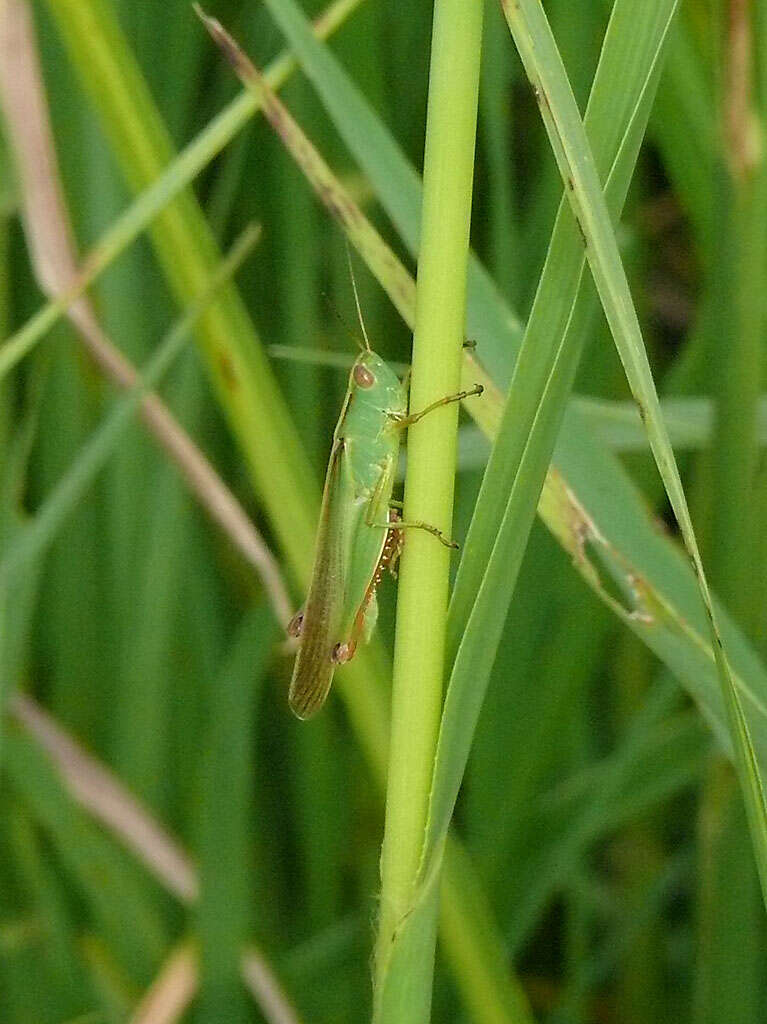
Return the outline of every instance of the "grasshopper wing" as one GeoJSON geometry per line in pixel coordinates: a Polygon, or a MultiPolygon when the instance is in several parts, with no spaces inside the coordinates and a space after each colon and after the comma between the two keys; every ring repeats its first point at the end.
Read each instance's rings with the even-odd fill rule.
{"type": "Polygon", "coordinates": [[[320,709],[329,691],[336,663],[344,659],[334,657],[343,621],[349,557],[349,540],[355,513],[352,488],[342,439],[337,439],[331,453],[324,488],[312,578],[301,625],[301,643],[297,654],[289,692],[289,703],[295,714],[302,719],[310,718],[320,709]]]}

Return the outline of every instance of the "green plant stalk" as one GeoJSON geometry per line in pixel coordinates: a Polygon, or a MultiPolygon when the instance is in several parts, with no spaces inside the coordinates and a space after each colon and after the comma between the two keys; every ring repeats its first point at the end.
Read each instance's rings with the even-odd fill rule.
{"type": "MultiPolygon", "coordinates": [[[[481,46],[482,4],[454,0],[437,0],[434,12],[425,152],[421,248],[419,256],[410,403],[415,412],[459,388],[466,313],[466,286],[481,46]]],[[[446,615],[449,575],[449,553],[430,536],[411,530],[403,550],[398,596],[392,699],[392,717],[385,828],[381,860],[382,889],[377,952],[377,989],[383,982],[395,930],[411,906],[422,853],[430,787],[442,699],[446,615]]],[[[457,435],[458,406],[450,405],[437,410],[409,429],[404,519],[429,522],[448,534],[451,529],[457,435]]]]}

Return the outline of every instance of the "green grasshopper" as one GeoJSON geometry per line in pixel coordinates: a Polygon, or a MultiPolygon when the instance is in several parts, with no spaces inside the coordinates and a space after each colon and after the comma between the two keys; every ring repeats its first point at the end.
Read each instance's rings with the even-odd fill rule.
{"type": "Polygon", "coordinates": [[[362,318],[356,286],[352,277],[356,305],[365,345],[351,367],[347,390],[335,430],[324,486],[312,576],[306,603],[290,622],[287,632],[300,640],[289,691],[289,705],[299,718],[308,719],[320,709],[328,694],[336,666],[352,659],[359,642],[369,640],[377,618],[376,588],[386,567],[392,569],[400,552],[402,531],[411,528],[427,530],[446,546],[457,547],[435,527],[422,522],[403,522],[391,497],[402,431],[439,406],[483,393],[481,385],[438,400],[417,414],[408,414],[407,389],[390,367],[371,349],[362,318]]]}

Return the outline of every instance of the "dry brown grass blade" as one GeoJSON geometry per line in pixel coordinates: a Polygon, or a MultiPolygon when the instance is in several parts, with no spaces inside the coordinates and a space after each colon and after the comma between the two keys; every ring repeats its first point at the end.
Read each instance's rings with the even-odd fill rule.
{"type": "Polygon", "coordinates": [[[58,769],[73,799],[117,836],[172,893],[186,904],[197,900],[199,887],[195,868],[187,854],[97,759],[87,753],[30,697],[16,693],[8,700],[8,711],[15,718],[46,752],[58,769]]]}
{"type": "Polygon", "coordinates": [[[190,945],[185,945],[174,950],[164,964],[159,974],[130,1018],[130,1024],[175,1024],[189,1007],[198,989],[198,965],[196,953],[190,945]]]}
{"type": "MultiPolygon", "coordinates": [[[[22,213],[31,261],[41,288],[51,299],[63,294],[76,282],[79,268],[70,220],[62,191],[31,12],[27,0],[5,0],[0,6],[0,97],[17,166],[22,202],[22,213]]],[[[259,575],[279,622],[287,623],[294,611],[277,561],[233,493],[229,490],[196,444],[158,397],[149,394],[141,403],[143,420],[179,469],[197,499],[259,575]]],[[[102,330],[87,296],[74,301],[67,312],[84,345],[105,375],[126,390],[136,385],[137,371],[102,330]]]]}
{"type": "MultiPolygon", "coordinates": [[[[176,840],[100,761],[88,753],[39,705],[27,695],[15,694],[7,701],[7,711],[41,747],[56,766],[66,787],[74,800],[129,848],[157,879],[184,904],[193,904],[199,896],[199,878],[191,858],[176,840]]],[[[242,977],[268,1024],[299,1024],[299,1018],[266,960],[252,944],[242,953],[241,964],[242,977]]],[[[181,987],[182,971],[180,966],[178,976],[171,975],[168,994],[181,987]]],[[[138,1018],[145,1024],[156,1018],[138,1018]]],[[[171,1018],[156,1017],[158,1021],[171,1018]]]]}

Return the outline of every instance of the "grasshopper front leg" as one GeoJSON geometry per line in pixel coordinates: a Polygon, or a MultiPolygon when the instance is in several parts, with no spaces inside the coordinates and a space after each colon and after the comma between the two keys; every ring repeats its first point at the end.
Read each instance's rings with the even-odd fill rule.
{"type": "Polygon", "coordinates": [[[479,396],[483,393],[484,387],[480,384],[476,384],[473,388],[461,391],[455,394],[445,396],[431,403],[419,412],[401,416],[390,414],[395,426],[402,429],[406,428],[417,422],[430,412],[445,405],[455,402],[459,402],[466,398],[474,396],[479,396]]]}

